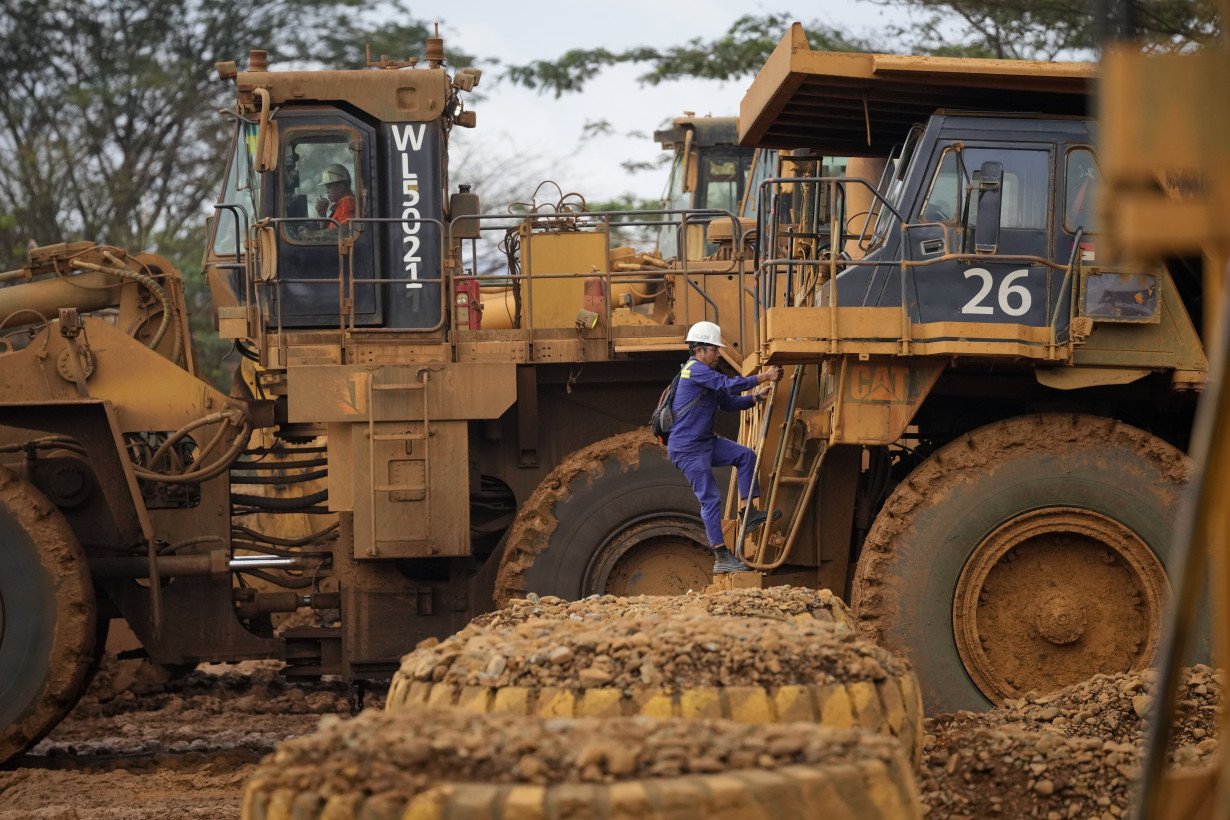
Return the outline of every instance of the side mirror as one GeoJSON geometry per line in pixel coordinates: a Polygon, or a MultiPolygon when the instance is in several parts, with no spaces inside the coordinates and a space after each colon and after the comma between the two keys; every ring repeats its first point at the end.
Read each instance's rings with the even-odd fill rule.
{"type": "Polygon", "coordinates": [[[277,167],[278,135],[277,124],[271,121],[271,102],[268,90],[264,88],[258,88],[253,91],[261,103],[261,110],[258,124],[257,139],[254,161],[255,170],[262,173],[273,170],[277,167]]]}
{"type": "Polygon", "coordinates": [[[999,162],[989,161],[983,163],[977,174],[977,192],[978,199],[975,232],[975,252],[993,254],[998,250],[1001,218],[1003,165],[999,162]]]}

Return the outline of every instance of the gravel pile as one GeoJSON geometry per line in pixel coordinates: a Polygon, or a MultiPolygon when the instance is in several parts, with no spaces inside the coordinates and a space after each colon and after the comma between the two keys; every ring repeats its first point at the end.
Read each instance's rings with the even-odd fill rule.
{"type": "Polygon", "coordinates": [[[661,612],[611,621],[529,620],[508,628],[470,628],[437,644],[425,645],[403,658],[399,676],[411,681],[440,682],[457,685],[587,688],[663,687],[673,689],[720,686],[775,686],[857,681],[878,681],[907,671],[906,663],[843,628],[811,619],[790,621],[674,612],[661,612]]]}
{"type": "Polygon", "coordinates": [[[1086,738],[1068,737],[1046,732],[1030,732],[1009,728],[976,728],[941,734],[927,753],[919,778],[923,799],[932,816],[948,818],[1037,817],[1058,820],[1065,818],[1115,818],[1123,816],[1130,804],[1140,772],[1139,749],[1135,745],[1086,738]]]}
{"type": "MultiPolygon", "coordinates": [[[[1147,724],[1145,718],[1152,705],[1157,676],[1157,670],[1149,670],[1111,675],[1100,674],[1082,682],[1046,695],[1030,695],[983,714],[963,713],[935,718],[928,730],[932,733],[948,729],[1006,726],[1063,735],[1142,745],[1146,742],[1147,724]]],[[[1173,757],[1181,761],[1207,757],[1216,749],[1215,730],[1222,689],[1222,675],[1204,664],[1184,670],[1171,745],[1173,757]]]]}
{"type": "Polygon", "coordinates": [[[606,783],[637,778],[663,778],[750,768],[771,769],[793,764],[855,763],[873,759],[898,768],[898,745],[888,738],[806,724],[745,725],[726,721],[680,722],[644,718],[588,719],[538,719],[496,714],[472,714],[450,709],[431,713],[366,711],[353,720],[323,719],[321,731],[283,743],[251,778],[264,792],[279,788],[314,792],[327,799],[334,794],[395,792],[407,797],[443,783],[532,784],[542,785],[569,782],[606,783]]]}
{"type": "Polygon", "coordinates": [[[474,625],[484,627],[508,627],[533,619],[591,621],[607,620],[671,612],[785,619],[808,617],[827,623],[839,623],[853,629],[853,616],[844,602],[830,591],[785,586],[762,589],[746,589],[709,592],[691,592],[676,596],[649,596],[621,597],[610,595],[596,595],[577,601],[569,601],[553,596],[531,596],[510,601],[503,609],[475,618],[474,625]]]}
{"type": "MultiPolygon", "coordinates": [[[[1029,695],[984,714],[962,712],[926,720],[927,738],[920,775],[921,794],[934,815],[971,819],[990,815],[1058,818],[1113,818],[1123,816],[1133,799],[1140,772],[1157,674],[1156,670],[1098,676],[1047,695],[1029,695]]],[[[1171,744],[1171,759],[1184,766],[1207,762],[1218,748],[1214,735],[1221,698],[1221,674],[1202,664],[1185,670],[1171,744]]]]}

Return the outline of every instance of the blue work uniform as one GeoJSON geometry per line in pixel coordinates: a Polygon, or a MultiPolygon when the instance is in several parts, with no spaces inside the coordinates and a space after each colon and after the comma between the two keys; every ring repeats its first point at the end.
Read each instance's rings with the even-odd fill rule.
{"type": "Polygon", "coordinates": [[[712,471],[714,467],[732,466],[736,468],[740,501],[758,497],[759,491],[754,472],[755,453],[749,448],[716,435],[713,429],[717,410],[741,411],[752,407],[756,401],[754,396],[740,394],[758,384],[757,376],[729,378],[693,358],[681,368],[679,383],[672,408],[677,413],[668,437],[668,456],[689,480],[700,503],[702,518],[711,547],[723,546],[721,523],[721,497],[712,471]],[[698,399],[695,405],[684,410],[692,401],[698,399]]]}

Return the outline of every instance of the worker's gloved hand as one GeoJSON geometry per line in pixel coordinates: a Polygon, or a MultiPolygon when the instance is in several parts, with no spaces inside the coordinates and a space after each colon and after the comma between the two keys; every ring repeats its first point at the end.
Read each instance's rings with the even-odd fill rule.
{"type": "Polygon", "coordinates": [[[756,388],[752,394],[757,402],[764,402],[773,389],[773,385],[770,383],[766,383],[756,388]]]}

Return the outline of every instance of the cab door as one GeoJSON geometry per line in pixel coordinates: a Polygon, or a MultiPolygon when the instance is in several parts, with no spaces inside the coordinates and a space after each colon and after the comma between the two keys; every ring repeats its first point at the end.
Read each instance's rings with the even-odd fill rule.
{"type": "Polygon", "coordinates": [[[1061,278],[1047,265],[1003,258],[1011,255],[1052,259],[1051,210],[1053,156],[1049,146],[967,146],[952,144],[941,148],[934,164],[935,174],[912,213],[911,224],[904,229],[904,258],[912,263],[905,275],[906,298],[915,322],[959,321],[1047,326],[1061,278]],[[999,183],[1000,229],[995,237],[977,237],[980,168],[987,162],[998,163],[1003,172],[999,183]],[[960,253],[964,259],[944,259],[960,253]]]}
{"type": "Polygon", "coordinates": [[[264,202],[279,221],[277,233],[278,256],[277,283],[270,302],[271,322],[286,327],[338,327],[343,321],[344,298],[353,301],[354,325],[372,325],[381,322],[381,287],[369,281],[376,278],[373,230],[361,220],[372,217],[369,204],[376,201],[374,166],[374,128],[337,109],[322,107],[278,113],[280,156],[276,173],[267,175],[264,202]],[[338,165],[349,175],[355,215],[343,224],[320,218],[315,204],[325,196],[326,168],[330,178],[336,178],[338,165]]]}

